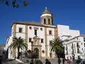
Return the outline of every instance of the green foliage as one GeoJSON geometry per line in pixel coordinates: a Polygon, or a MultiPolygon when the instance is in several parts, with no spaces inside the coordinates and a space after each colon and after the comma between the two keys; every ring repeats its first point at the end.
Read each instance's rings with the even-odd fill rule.
{"type": "Polygon", "coordinates": [[[54,38],[56,39],[53,39],[52,47],[51,51],[53,51],[57,53],[58,54],[59,53],[63,53],[64,52],[64,48],[62,42],[58,39],[54,38]]]}
{"type": "Polygon", "coordinates": [[[13,42],[10,46],[10,47],[17,48],[18,52],[18,59],[19,57],[20,53],[19,55],[20,52],[20,48],[21,49],[25,48],[27,51],[27,45],[21,37],[17,38],[15,38],[17,37],[13,38],[13,42]]]}
{"type": "Polygon", "coordinates": [[[8,0],[7,2],[6,0],[5,5],[9,6],[8,0]]]}
{"type": "MultiPolygon", "coordinates": [[[[12,7],[15,8],[19,8],[19,6],[16,2],[16,0],[13,0],[12,3],[12,7]]],[[[23,1],[23,5],[26,7],[28,4],[28,2],[27,1],[23,1]]],[[[7,1],[5,1],[5,5],[9,6],[9,0],[7,1]]]]}
{"type": "Polygon", "coordinates": [[[23,2],[24,6],[27,6],[29,4],[27,3],[29,2],[25,1],[23,2]]]}
{"type": "Polygon", "coordinates": [[[20,49],[25,48],[27,51],[27,45],[21,37],[17,38],[15,38],[14,37],[13,42],[10,46],[10,47],[17,48],[22,48],[20,49]]]}

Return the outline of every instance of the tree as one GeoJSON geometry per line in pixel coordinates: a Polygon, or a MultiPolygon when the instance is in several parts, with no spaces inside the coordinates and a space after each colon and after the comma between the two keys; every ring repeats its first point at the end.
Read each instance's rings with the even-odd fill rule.
{"type": "Polygon", "coordinates": [[[9,46],[15,48],[16,49],[17,47],[18,53],[18,57],[17,57],[19,60],[19,55],[20,49],[21,49],[25,48],[27,51],[27,45],[21,37],[17,38],[15,38],[17,37],[13,38],[13,43],[9,46]]]}
{"type": "Polygon", "coordinates": [[[64,58],[65,56],[64,51],[64,47],[62,43],[64,42],[62,41],[58,38],[56,39],[57,38],[53,39],[52,44],[51,43],[52,47],[51,51],[54,51],[56,54],[58,58],[58,64],[60,64],[61,61],[60,58],[63,58],[63,64],[64,64],[64,58]]]}
{"type": "Polygon", "coordinates": [[[56,40],[56,38],[54,39],[53,39],[52,43],[52,47],[51,51],[54,51],[57,55],[59,58],[62,54],[63,52],[64,54],[64,48],[62,42],[62,41],[57,38],[56,40]]]}
{"type": "MultiPolygon", "coordinates": [[[[19,6],[16,1],[17,0],[14,0],[10,3],[12,3],[12,7],[15,8],[19,8],[19,6]]],[[[23,0],[23,5],[26,7],[28,4],[29,3],[25,0],[23,0]]],[[[9,0],[6,0],[5,3],[5,5],[9,6],[10,4],[9,0]]]]}

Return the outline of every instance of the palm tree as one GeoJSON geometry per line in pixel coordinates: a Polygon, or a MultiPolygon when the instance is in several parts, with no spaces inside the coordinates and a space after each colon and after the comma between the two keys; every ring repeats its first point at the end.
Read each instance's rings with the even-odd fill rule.
{"type": "Polygon", "coordinates": [[[16,49],[17,47],[18,53],[18,57],[17,57],[19,60],[19,55],[20,49],[25,48],[27,51],[27,44],[23,42],[25,41],[20,37],[18,38],[14,37],[13,39],[13,43],[9,46],[12,47],[16,49]]]}
{"type": "MultiPolygon", "coordinates": [[[[64,48],[62,42],[62,41],[57,38],[56,40],[56,38],[54,39],[53,40],[51,45],[52,45],[51,51],[54,51],[55,52],[57,56],[59,61],[61,60],[59,60],[61,56],[62,58],[64,54],[64,48]]],[[[58,63],[59,63],[59,62],[58,61],[58,63]]]]}
{"type": "Polygon", "coordinates": [[[57,52],[56,53],[56,54],[61,53],[65,50],[64,49],[62,42],[63,41],[59,41],[61,40],[54,38],[56,39],[53,39],[52,43],[52,47],[51,51],[57,52]]]}

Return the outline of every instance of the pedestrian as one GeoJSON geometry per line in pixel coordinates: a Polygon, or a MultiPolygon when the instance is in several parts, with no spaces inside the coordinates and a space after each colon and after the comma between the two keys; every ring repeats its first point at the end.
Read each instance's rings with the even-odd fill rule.
{"type": "Polygon", "coordinates": [[[61,59],[59,57],[58,59],[58,64],[62,63],[61,62],[61,59]]]}
{"type": "Polygon", "coordinates": [[[30,64],[34,64],[34,60],[32,58],[30,64]]]}
{"type": "Polygon", "coordinates": [[[63,58],[63,64],[65,64],[65,58],[63,58]]]}
{"type": "Polygon", "coordinates": [[[2,64],[2,56],[0,56],[0,64],[2,64]]]}
{"type": "Polygon", "coordinates": [[[45,64],[51,64],[51,62],[47,59],[45,59],[45,64]]]}
{"type": "Polygon", "coordinates": [[[36,59],[35,64],[43,64],[41,60],[37,60],[36,59]]]}
{"type": "Polygon", "coordinates": [[[79,57],[78,56],[77,64],[79,64],[80,63],[82,59],[79,57]]]}

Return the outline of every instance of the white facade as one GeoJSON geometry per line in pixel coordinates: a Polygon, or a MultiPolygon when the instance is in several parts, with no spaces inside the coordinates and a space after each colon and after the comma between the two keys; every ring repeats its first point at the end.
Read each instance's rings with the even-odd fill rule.
{"type": "MultiPolygon", "coordinates": [[[[8,50],[8,58],[13,58],[17,57],[17,48],[15,52],[12,47],[11,49],[10,46],[13,42],[12,43],[13,39],[14,36],[18,38],[20,37],[23,38],[28,45],[28,50],[31,50],[32,49],[31,44],[32,41],[34,46],[32,47],[36,48],[36,46],[39,50],[39,55],[40,57],[49,58],[53,58],[55,57],[55,53],[53,51],[51,55],[50,51],[51,49],[50,43],[55,37],[59,37],[60,39],[64,41],[63,44],[65,48],[65,58],[68,59],[66,58],[72,59],[74,57],[76,59],[77,59],[79,55],[82,59],[83,57],[83,51],[85,50],[84,48],[84,44],[83,37],[80,36],[80,31],[78,30],[71,30],[69,26],[65,25],[60,25],[54,26],[53,23],[53,19],[52,14],[48,11],[47,7],[40,17],[40,22],[42,23],[30,22],[13,22],[11,29],[11,35],[7,40],[6,47],[5,45],[5,50],[9,49],[8,50]],[[37,30],[37,37],[35,34],[36,31],[34,30],[37,30]],[[34,38],[35,36],[37,39],[36,41],[34,38]],[[31,43],[30,41],[31,38],[31,43]],[[42,40],[43,42],[40,41],[42,40]]],[[[26,50],[23,50],[25,49],[21,50],[23,52],[26,50]]]]}
{"type": "MultiPolygon", "coordinates": [[[[18,23],[18,24],[16,24],[16,29],[14,28],[14,23],[12,27],[12,32],[11,32],[11,36],[9,37],[5,49],[7,49],[8,48],[8,58],[16,58],[12,56],[12,54],[11,53],[13,53],[12,49],[9,47],[12,43],[13,36],[15,36],[13,35],[14,34],[14,32],[16,33],[16,36],[18,38],[20,37],[23,38],[25,40],[26,39],[26,35],[27,35],[27,40],[28,40],[27,44],[28,44],[28,50],[31,50],[31,42],[29,42],[29,38],[31,38],[32,40],[35,43],[34,39],[33,39],[35,37],[35,28],[37,28],[37,36],[39,38],[39,43],[36,43],[36,45],[40,45],[41,46],[41,50],[39,52],[41,52],[41,57],[44,57],[45,58],[47,57],[50,58],[50,49],[52,49],[50,48],[50,41],[52,41],[54,38],[55,37],[55,32],[54,32],[56,26],[52,26],[50,27],[48,26],[47,28],[46,26],[35,26],[35,25],[27,25],[27,32],[28,34],[26,34],[26,25],[22,23],[22,24],[20,24],[18,23]],[[22,32],[21,33],[19,32],[19,28],[22,28],[22,32]],[[51,31],[52,33],[51,35],[49,35],[49,31],[51,31]],[[41,39],[43,39],[43,43],[41,43],[41,39]],[[43,49],[45,53],[42,53],[43,49]],[[32,28],[30,29],[30,27],[32,28]],[[42,28],[42,30],[41,29],[42,28]],[[14,30],[15,29],[15,31],[14,30]],[[48,52],[46,53],[46,52],[48,52]],[[16,32],[15,31],[16,31],[16,32]],[[46,55],[47,54],[47,55],[46,55]]],[[[52,58],[54,58],[55,57],[55,54],[54,53],[52,53],[52,58]]],[[[17,49],[16,49],[16,56],[17,56],[17,49]]],[[[25,50],[22,50],[22,51],[25,51],[25,50]]]]}
{"type": "Polygon", "coordinates": [[[80,36],[80,31],[78,30],[72,30],[68,27],[70,26],[62,25],[57,25],[58,31],[58,37],[62,40],[64,40],[63,44],[65,48],[65,56],[66,60],[67,58],[71,60],[72,60],[74,56],[74,59],[78,59],[78,55],[79,56],[82,58],[83,58],[83,54],[82,53],[84,49],[85,51],[84,46],[84,42],[83,37],[80,36]]]}

